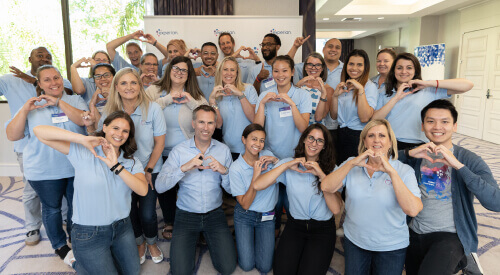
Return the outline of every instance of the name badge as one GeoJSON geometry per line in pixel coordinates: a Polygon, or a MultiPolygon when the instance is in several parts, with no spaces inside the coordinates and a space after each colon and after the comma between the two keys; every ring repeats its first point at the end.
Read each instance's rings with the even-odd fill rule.
{"type": "Polygon", "coordinates": [[[67,116],[66,117],[65,113],[60,113],[58,114],[54,114],[50,115],[52,116],[52,123],[60,123],[67,122],[69,120],[67,116]]]}
{"type": "Polygon", "coordinates": [[[264,84],[265,88],[268,88],[276,84],[273,78],[268,78],[270,79],[265,80],[264,84]]]}
{"type": "Polygon", "coordinates": [[[292,116],[292,113],[291,106],[285,106],[287,107],[283,107],[279,108],[280,118],[288,117],[292,116]]]}
{"type": "Polygon", "coordinates": [[[275,213],[274,211],[272,212],[270,212],[262,213],[262,217],[261,221],[272,221],[274,217],[275,213]]]}

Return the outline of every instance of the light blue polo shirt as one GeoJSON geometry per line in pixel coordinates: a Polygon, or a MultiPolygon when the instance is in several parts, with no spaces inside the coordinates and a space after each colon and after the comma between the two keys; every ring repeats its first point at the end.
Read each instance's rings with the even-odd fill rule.
{"type": "MultiPolygon", "coordinates": [[[[12,118],[30,98],[37,96],[35,86],[9,73],[4,75],[0,76],[0,96],[5,96],[8,102],[9,107],[12,118]]],[[[20,140],[14,142],[14,151],[17,153],[22,153],[24,148],[28,142],[28,137],[26,136],[20,140]]],[[[73,89],[72,88],[71,84],[67,79],[63,79],[63,83],[65,88],[73,89]]],[[[25,73],[31,77],[35,77],[31,72],[31,70],[29,70],[25,73]]]]}
{"type": "MultiPolygon", "coordinates": [[[[253,166],[250,166],[243,158],[241,153],[239,158],[230,166],[229,178],[232,194],[234,197],[244,195],[249,189],[252,179],[254,171],[253,166]]],[[[249,209],[249,210],[261,213],[273,211],[278,199],[278,187],[277,182],[263,190],[257,191],[256,195],[249,209]]],[[[259,157],[264,156],[274,156],[269,150],[263,150],[259,153],[259,157]]],[[[267,172],[273,168],[273,164],[269,164],[267,169],[263,173],[267,172]]]]}
{"type": "MultiPolygon", "coordinates": [[[[429,141],[421,130],[422,121],[420,116],[421,110],[431,102],[438,99],[448,98],[452,97],[447,94],[447,89],[437,89],[434,87],[428,87],[413,94],[408,95],[395,104],[391,111],[388,114],[386,118],[390,123],[398,141],[409,143],[425,143],[429,141]]],[[[377,110],[381,108],[388,103],[391,98],[395,96],[396,92],[394,88],[392,97],[387,97],[385,93],[379,95],[377,107],[377,110]]]]}
{"type": "Polygon", "coordinates": [[[90,99],[91,100],[93,95],[96,91],[97,87],[93,78],[87,78],[83,77],[85,78],[81,78],[81,80],[83,84],[85,89],[85,93],[82,95],[80,96],[83,98],[87,105],[90,103],[90,99]]]}
{"type": "MultiPolygon", "coordinates": [[[[73,212],[72,221],[77,224],[92,226],[102,226],[109,225],[118,220],[128,217],[130,213],[131,205],[131,195],[132,191],[121,178],[110,171],[106,164],[97,158],[87,149],[82,144],[71,143],[69,153],[66,157],[76,169],[75,170],[73,205],[73,212]]],[[[131,159],[124,159],[122,150],[117,161],[122,164],[125,170],[129,171],[131,174],[144,173],[143,167],[137,158],[131,159]]],[[[94,148],[98,156],[106,157],[100,146],[94,148]]]]}
{"type": "MultiPolygon", "coordinates": [[[[137,150],[134,154],[141,162],[143,167],[147,167],[149,160],[154,148],[154,137],[166,134],[166,123],[160,106],[154,102],[150,102],[148,113],[146,120],[143,119],[141,106],[138,106],[130,116],[134,123],[135,127],[135,140],[137,144],[137,150]]],[[[160,157],[153,169],[153,173],[158,173],[161,169],[163,162],[160,157]]],[[[103,123],[108,114],[101,116],[99,123],[99,129],[102,129],[103,123]]]]}
{"type": "MultiPolygon", "coordinates": [[[[223,120],[223,125],[222,130],[224,142],[230,149],[232,153],[243,153],[245,149],[241,139],[243,131],[252,122],[247,119],[244,112],[240,101],[237,96],[223,96],[221,100],[218,103],[219,110],[223,120]]],[[[244,93],[248,101],[253,105],[257,104],[258,97],[255,88],[250,84],[245,84],[245,89],[244,93]]]]}
{"type": "Polygon", "coordinates": [[[206,77],[203,75],[207,74],[208,76],[208,74],[202,67],[201,70],[202,75],[197,77],[198,84],[204,95],[207,101],[208,101],[214,87],[215,81],[215,76],[206,77]]]}
{"type": "MultiPolygon", "coordinates": [[[[268,101],[265,106],[265,119],[266,141],[266,149],[270,150],[280,159],[294,156],[294,148],[296,147],[301,135],[300,131],[297,128],[291,114],[285,117],[280,117],[280,110],[288,109],[292,108],[288,104],[281,102],[268,101]]],[[[312,109],[311,97],[308,92],[292,85],[288,93],[288,95],[296,105],[300,113],[311,113],[312,109]]],[[[259,107],[260,101],[264,98],[267,93],[274,93],[279,95],[277,88],[273,88],[260,94],[256,107],[256,114],[259,107]]]]}
{"type": "MultiPolygon", "coordinates": [[[[34,135],[33,128],[39,125],[48,125],[53,126],[73,132],[85,135],[86,131],[84,127],[79,126],[68,119],[68,122],[56,123],[52,123],[52,115],[62,113],[60,107],[48,106],[43,108],[35,109],[29,112],[27,119],[25,130],[25,136],[28,136],[28,142],[23,153],[23,157],[24,175],[26,179],[33,181],[62,179],[75,176],[73,167],[65,155],[54,149],[44,144],[34,135]]],[[[66,95],[64,92],[61,100],[78,109],[83,110],[89,110],[81,97],[77,95],[66,95]]],[[[40,104],[44,104],[44,99],[40,104]]]]}
{"type": "MultiPolygon", "coordinates": [[[[254,60],[249,59],[237,58],[236,58],[238,65],[239,65],[241,74],[240,73],[240,78],[242,82],[245,82],[248,78],[249,73],[252,68],[256,65],[254,60]]],[[[253,81],[249,84],[253,85],[253,81]]]]}
{"type": "Polygon", "coordinates": [[[120,69],[128,67],[132,68],[138,72],[139,70],[139,68],[126,61],[123,57],[122,58],[117,50],[114,59],[111,64],[112,64],[116,71],[117,73],[120,69]]]}
{"type": "MultiPolygon", "coordinates": [[[[210,169],[199,170],[195,168],[185,173],[181,171],[180,167],[202,152],[196,147],[194,137],[175,146],[170,153],[155,183],[156,190],[161,193],[171,189],[177,184],[179,184],[178,198],[176,204],[179,209],[193,213],[206,213],[215,209],[222,205],[222,191],[221,187],[231,194],[229,179],[229,175],[223,175],[210,169]]],[[[212,139],[210,144],[204,155],[206,157],[211,156],[221,164],[226,167],[230,167],[232,163],[232,157],[229,148],[224,144],[216,140],[212,139]]]]}
{"type": "MultiPolygon", "coordinates": [[[[168,156],[172,149],[174,147],[187,139],[182,130],[179,124],[179,111],[183,104],[178,104],[174,102],[171,104],[167,105],[162,111],[166,122],[166,126],[168,130],[165,139],[165,146],[162,155],[164,156],[168,156]]],[[[161,97],[167,96],[166,91],[162,91],[161,97]]]]}
{"type": "MultiPolygon", "coordinates": [[[[362,130],[366,124],[361,122],[358,115],[358,108],[353,98],[353,89],[348,92],[343,94],[338,97],[338,120],[340,128],[347,127],[353,130],[362,130]]],[[[369,79],[364,88],[365,92],[365,95],[369,105],[375,110],[377,106],[378,95],[378,91],[376,85],[369,79]]]]}
{"type": "MultiPolygon", "coordinates": [[[[267,79],[261,81],[260,90],[261,95],[263,92],[271,89],[276,88],[276,84],[273,78],[272,71],[272,65],[269,65],[265,60],[263,61],[264,65],[264,69],[269,71],[269,75],[267,79]]],[[[261,64],[257,64],[252,67],[249,72],[247,80],[245,83],[249,83],[253,85],[255,81],[257,76],[260,72],[262,68],[262,62],[261,64]]]]}
{"type": "MultiPolygon", "coordinates": [[[[399,205],[393,188],[391,179],[389,175],[380,171],[375,172],[370,179],[365,167],[360,167],[356,166],[350,170],[346,177],[343,181],[343,185],[346,189],[346,199],[345,203],[346,215],[344,223],[344,228],[345,236],[356,245],[363,249],[373,251],[390,251],[404,248],[409,245],[409,234],[408,227],[406,223],[406,215],[399,205]]],[[[414,170],[409,166],[397,160],[388,159],[390,164],[396,171],[412,194],[420,198],[420,192],[415,175],[414,170]]],[[[350,160],[355,157],[349,157],[340,167],[350,160]]]]}
{"type": "Polygon", "coordinates": [[[380,78],[380,74],[379,74],[374,77],[370,79],[377,87],[379,94],[381,95],[386,93],[386,89],[385,82],[380,85],[381,86],[378,86],[378,82],[380,78]]]}
{"type": "MultiPolygon", "coordinates": [[[[294,219],[303,220],[308,220],[312,219],[320,221],[325,221],[332,218],[333,214],[328,207],[324,198],[322,190],[318,190],[316,177],[310,173],[301,173],[288,169],[277,178],[276,182],[282,182],[286,187],[286,191],[288,196],[290,213],[294,219]]],[[[285,158],[278,162],[275,167],[277,167],[294,159],[292,158],[285,158]]]]}

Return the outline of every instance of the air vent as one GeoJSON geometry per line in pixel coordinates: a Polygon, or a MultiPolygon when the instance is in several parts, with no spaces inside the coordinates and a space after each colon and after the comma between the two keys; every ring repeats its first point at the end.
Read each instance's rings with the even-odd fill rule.
{"type": "Polygon", "coordinates": [[[343,21],[348,22],[358,22],[362,20],[362,18],[344,18],[340,21],[345,22],[343,21]]]}

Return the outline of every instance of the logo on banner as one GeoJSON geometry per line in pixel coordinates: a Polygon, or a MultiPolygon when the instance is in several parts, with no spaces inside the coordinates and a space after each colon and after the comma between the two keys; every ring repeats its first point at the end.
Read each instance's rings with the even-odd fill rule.
{"type": "Polygon", "coordinates": [[[269,32],[277,35],[284,34],[292,34],[292,32],[288,30],[277,30],[273,28],[274,29],[269,30],[271,31],[269,32]]]}
{"type": "Polygon", "coordinates": [[[157,29],[156,32],[157,36],[159,37],[163,35],[177,35],[180,34],[176,31],[167,31],[159,29],[157,29]]]}
{"type": "Polygon", "coordinates": [[[232,35],[233,35],[237,32],[230,30],[222,30],[216,29],[213,31],[215,36],[217,37],[222,33],[228,33],[232,35]]]}

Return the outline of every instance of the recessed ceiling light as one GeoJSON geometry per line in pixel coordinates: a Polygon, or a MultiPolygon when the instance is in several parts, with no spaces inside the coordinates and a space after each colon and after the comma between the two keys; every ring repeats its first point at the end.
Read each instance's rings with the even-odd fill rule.
{"type": "Polygon", "coordinates": [[[353,22],[351,21],[360,21],[363,19],[361,18],[344,18],[340,21],[344,22],[347,21],[353,22]]]}
{"type": "Polygon", "coordinates": [[[382,20],[385,18],[383,17],[379,17],[376,19],[382,20]]]}
{"type": "Polygon", "coordinates": [[[330,19],[331,18],[324,18],[322,19],[326,21],[330,19]]]}

